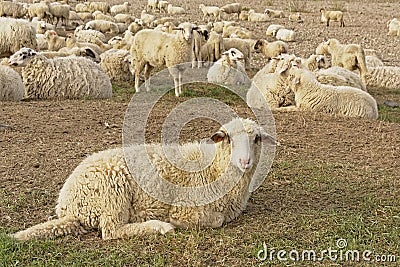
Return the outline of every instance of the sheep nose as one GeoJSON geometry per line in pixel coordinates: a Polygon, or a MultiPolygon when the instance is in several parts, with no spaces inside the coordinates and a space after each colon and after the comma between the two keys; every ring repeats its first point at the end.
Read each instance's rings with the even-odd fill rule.
{"type": "Polygon", "coordinates": [[[239,161],[243,169],[248,169],[252,166],[250,164],[250,159],[239,159],[239,161]]]}

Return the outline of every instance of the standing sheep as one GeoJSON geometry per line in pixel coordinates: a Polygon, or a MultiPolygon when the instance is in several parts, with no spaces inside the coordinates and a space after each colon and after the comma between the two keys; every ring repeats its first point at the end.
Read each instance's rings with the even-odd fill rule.
{"type": "Polygon", "coordinates": [[[50,3],[49,6],[49,10],[51,14],[51,16],[53,20],[53,24],[57,26],[59,23],[60,21],[62,26],[63,25],[68,26],[69,14],[71,8],[68,4],[64,5],[63,5],[56,2],[54,3],[50,3]]]}
{"type": "Polygon", "coordinates": [[[124,2],[123,4],[119,5],[115,5],[110,8],[110,12],[112,16],[115,16],[117,14],[129,14],[130,12],[131,4],[128,2],[124,2]]]}
{"type": "Polygon", "coordinates": [[[145,73],[144,72],[146,90],[150,91],[149,82],[150,71],[153,67],[166,66],[173,77],[175,90],[175,95],[178,96],[182,93],[182,74],[185,68],[177,65],[179,64],[193,61],[192,60],[192,53],[193,49],[192,45],[193,41],[193,32],[196,28],[192,24],[187,22],[188,23],[182,23],[176,34],[171,34],[147,29],[139,31],[134,37],[131,49],[131,53],[135,71],[135,86],[136,92],[139,92],[139,78],[143,68],[145,73]]]}
{"type": "Polygon", "coordinates": [[[199,7],[203,14],[203,21],[205,21],[206,16],[212,16],[214,17],[214,21],[218,21],[216,20],[220,19],[220,11],[219,7],[215,6],[205,6],[204,4],[200,4],[199,7]]]}
{"type": "Polygon", "coordinates": [[[105,2],[90,2],[88,7],[89,11],[90,12],[92,13],[96,11],[100,11],[104,14],[105,14],[109,13],[110,9],[110,7],[109,3],[105,2]]]}
{"type": "Polygon", "coordinates": [[[10,65],[23,67],[22,75],[25,91],[25,97],[36,99],[59,99],[87,97],[96,98],[108,98],[112,96],[112,87],[109,79],[100,66],[88,59],[80,57],[72,57],[48,59],[29,48],[23,48],[10,57],[9,62],[10,65]]]}
{"type": "Polygon", "coordinates": [[[242,5],[239,3],[230,3],[225,5],[220,8],[220,11],[225,13],[228,14],[237,14],[239,20],[239,16],[242,10],[242,5]]]}
{"type": "Polygon", "coordinates": [[[343,16],[343,12],[341,11],[328,11],[324,8],[322,8],[320,9],[321,17],[321,22],[326,22],[328,27],[329,25],[329,23],[332,19],[332,21],[336,21],[340,22],[340,27],[345,27],[343,16]]]}
{"type": "Polygon", "coordinates": [[[0,18],[0,57],[9,56],[17,51],[23,47],[28,47],[36,49],[37,45],[36,37],[36,33],[35,29],[32,24],[27,21],[21,19],[5,18],[0,18]]]}
{"type": "Polygon", "coordinates": [[[28,8],[28,14],[31,19],[35,18],[33,17],[37,17],[41,20],[46,20],[50,18],[51,18],[52,15],[49,10],[49,6],[48,2],[44,1],[40,1],[42,2],[31,4],[28,8]]]}
{"type": "Polygon", "coordinates": [[[124,82],[133,80],[133,76],[131,72],[131,58],[129,51],[125,50],[111,49],[100,55],[101,60],[100,65],[109,77],[112,82],[124,82]]]}
{"type": "Polygon", "coordinates": [[[250,67],[251,58],[252,46],[247,40],[245,40],[238,38],[223,38],[223,45],[225,49],[225,50],[229,50],[231,48],[235,48],[239,50],[244,56],[245,65],[246,69],[249,69],[250,67]]]}
{"type": "Polygon", "coordinates": [[[162,0],[158,2],[157,6],[159,10],[160,13],[167,13],[167,10],[169,3],[170,2],[162,0]]]}
{"type": "Polygon", "coordinates": [[[18,101],[24,98],[24,86],[20,75],[15,71],[11,68],[7,66],[0,65],[0,101],[18,101]]]}
{"type": "Polygon", "coordinates": [[[155,12],[157,9],[159,0],[148,0],[146,8],[146,11],[150,11],[155,12]]]}
{"type": "Polygon", "coordinates": [[[202,57],[202,61],[208,62],[208,63],[217,61],[225,50],[222,36],[217,33],[213,31],[211,31],[211,32],[208,39],[206,43],[202,45],[201,52],[202,57]]]}
{"type": "Polygon", "coordinates": [[[10,16],[14,18],[22,18],[27,14],[28,10],[22,4],[18,3],[10,2],[6,1],[2,1],[1,3],[0,1],[0,17],[5,16],[10,16]]]}
{"type": "MultiPolygon", "coordinates": [[[[182,145],[172,144],[167,148],[177,152],[175,162],[179,162],[181,154],[185,159],[192,159],[200,165],[204,162],[211,162],[208,166],[200,170],[187,172],[182,166],[171,165],[171,160],[165,155],[164,147],[160,144],[133,145],[122,148],[111,149],[93,154],[83,161],[71,174],[61,189],[56,207],[57,218],[18,232],[12,235],[16,239],[23,240],[47,238],[71,234],[77,235],[85,233],[90,229],[99,229],[104,240],[128,237],[148,233],[165,233],[173,231],[174,227],[191,228],[220,227],[238,217],[245,209],[250,196],[252,183],[266,174],[255,170],[265,164],[262,158],[266,150],[273,149],[274,139],[260,126],[253,120],[236,118],[221,127],[211,138],[215,143],[207,144],[194,142],[182,145]],[[154,180],[158,180],[159,175],[171,184],[176,184],[186,188],[198,188],[210,186],[214,181],[223,181],[210,187],[208,192],[222,190],[228,186],[232,188],[229,192],[216,200],[204,205],[183,206],[178,203],[174,205],[163,202],[149,195],[134,181],[143,181],[152,194],[155,188],[159,193],[167,197],[171,192],[166,188],[154,185],[154,180]],[[147,166],[150,159],[156,172],[151,172],[143,168],[142,172],[130,173],[124,153],[129,155],[137,166],[147,166]]],[[[204,198],[213,197],[207,193],[201,196],[191,194],[185,201],[196,203],[204,198]]],[[[175,195],[176,199],[171,199],[172,203],[181,201],[181,196],[175,195]]]]}

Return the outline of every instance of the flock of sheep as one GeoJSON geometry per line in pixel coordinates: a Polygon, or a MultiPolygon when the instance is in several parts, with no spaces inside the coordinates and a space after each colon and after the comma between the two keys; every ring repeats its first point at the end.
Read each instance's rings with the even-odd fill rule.
{"type": "MultiPolygon", "coordinates": [[[[0,21],[0,67],[0,101],[16,101],[26,98],[40,99],[91,98],[112,98],[112,82],[134,81],[136,92],[140,91],[140,81],[144,78],[146,91],[150,90],[149,77],[153,68],[167,68],[174,80],[175,96],[182,95],[182,76],[185,70],[179,64],[191,62],[193,68],[207,67],[207,81],[224,85],[244,85],[247,80],[247,72],[252,63],[252,56],[255,52],[262,53],[269,61],[253,78],[247,93],[247,105],[258,109],[266,101],[272,110],[309,110],[337,115],[378,119],[377,101],[367,92],[367,87],[400,88],[400,67],[384,66],[377,51],[365,49],[360,44],[343,44],[332,38],[318,45],[310,57],[304,58],[288,53],[288,42],[296,42],[296,32],[282,25],[270,24],[265,30],[266,38],[276,38],[272,42],[262,39],[256,39],[253,32],[240,25],[240,21],[259,22],[271,22],[276,18],[284,18],[305,24],[301,14],[268,9],[261,13],[235,2],[220,7],[201,4],[197,7],[202,16],[202,25],[181,20],[186,9],[161,0],[149,0],[139,17],[135,17],[130,2],[112,6],[105,2],[85,2],[72,5],[46,1],[30,4],[0,1],[0,21]],[[62,37],[57,33],[62,26],[74,31],[62,37]]],[[[229,165],[234,166],[228,170],[236,175],[243,173],[241,180],[231,192],[216,202],[199,207],[180,207],[160,202],[150,197],[134,183],[121,148],[104,151],[91,156],[81,163],[69,177],[61,191],[56,210],[58,218],[16,233],[12,236],[22,240],[70,234],[81,234],[92,228],[101,229],[103,239],[118,238],[148,232],[166,233],[177,227],[217,227],[236,218],[244,209],[249,198],[249,187],[262,141],[274,145],[274,140],[251,120],[235,119],[225,125],[211,138],[215,143],[217,157],[208,168],[196,174],[200,186],[222,175],[218,171],[229,165]],[[244,156],[237,147],[249,152],[244,156]]],[[[174,168],[164,157],[158,144],[146,147],[136,146],[129,148],[138,156],[146,150],[152,155],[158,169],[167,180],[182,179],[190,174],[174,168]]],[[[342,11],[332,11],[320,8],[321,22],[338,22],[340,27],[346,27],[342,11]]],[[[193,143],[184,145],[188,158],[207,152],[210,147],[193,143]]],[[[387,23],[388,35],[400,36],[400,21],[393,19],[387,23]]],[[[145,177],[151,174],[137,172],[134,176],[145,177]]],[[[140,156],[134,164],[141,164],[140,156]]]]}

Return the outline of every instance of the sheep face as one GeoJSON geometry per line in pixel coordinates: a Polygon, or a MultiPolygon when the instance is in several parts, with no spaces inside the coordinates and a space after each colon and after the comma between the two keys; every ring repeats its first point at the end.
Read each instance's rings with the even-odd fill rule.
{"type": "Polygon", "coordinates": [[[275,142],[273,138],[264,131],[262,127],[258,126],[255,122],[249,119],[243,119],[237,118],[222,126],[219,131],[214,134],[211,139],[216,143],[222,142],[222,145],[231,145],[231,163],[243,172],[251,170],[254,164],[258,160],[256,157],[261,150],[261,142],[266,141],[273,143],[275,142]]]}
{"type": "Polygon", "coordinates": [[[239,50],[235,48],[232,48],[228,50],[223,53],[223,55],[227,55],[231,61],[239,61],[244,59],[244,57],[243,53],[239,51],[239,50]]]}
{"type": "Polygon", "coordinates": [[[37,55],[37,52],[30,48],[22,48],[11,56],[8,62],[9,65],[14,66],[18,66],[22,67],[26,66],[26,65],[30,58],[31,58],[36,55],[37,55]]]}

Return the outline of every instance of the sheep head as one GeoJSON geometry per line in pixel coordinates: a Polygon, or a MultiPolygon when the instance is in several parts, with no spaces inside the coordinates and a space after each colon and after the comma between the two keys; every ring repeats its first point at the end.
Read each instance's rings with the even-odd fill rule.
{"type": "Polygon", "coordinates": [[[22,67],[26,66],[29,60],[33,57],[37,55],[37,52],[34,50],[33,49],[24,47],[25,48],[22,48],[11,56],[8,62],[9,65],[13,66],[17,66],[22,67]]]}

